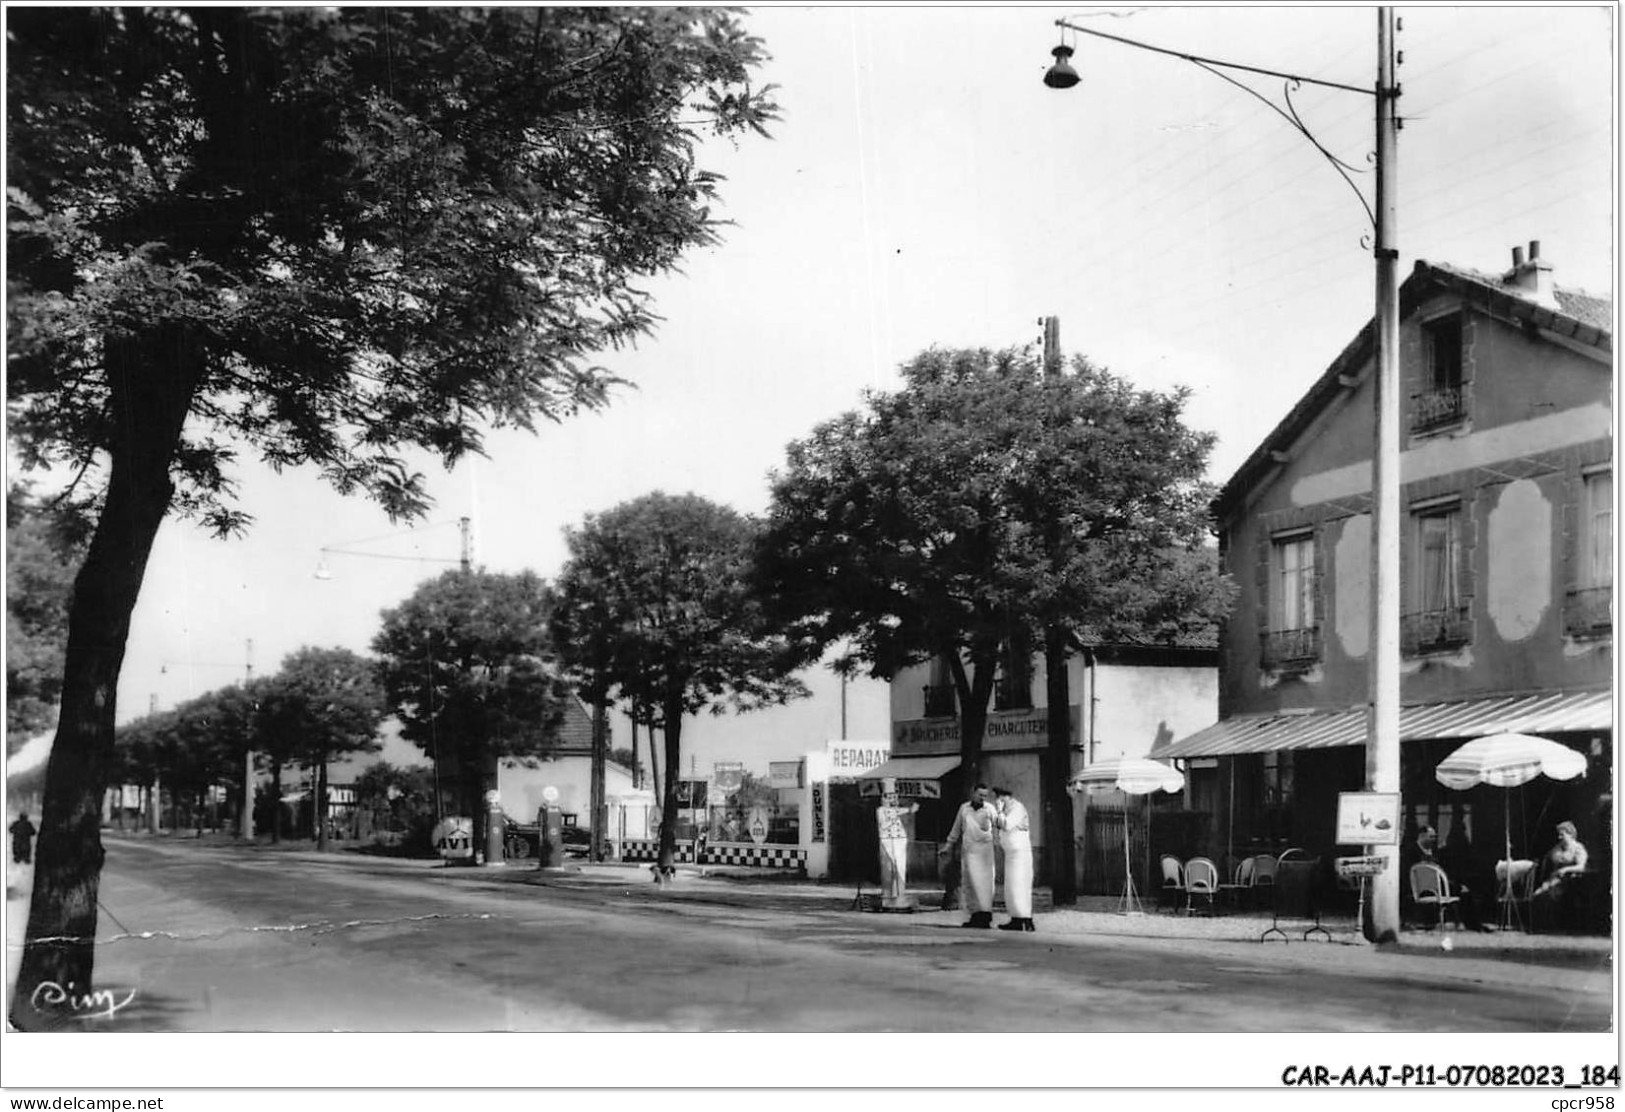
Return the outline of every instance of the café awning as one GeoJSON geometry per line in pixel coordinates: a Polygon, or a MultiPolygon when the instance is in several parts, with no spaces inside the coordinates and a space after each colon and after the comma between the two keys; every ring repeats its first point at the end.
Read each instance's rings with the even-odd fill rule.
{"type": "Polygon", "coordinates": [[[956,756],[918,756],[914,757],[894,757],[858,775],[858,779],[925,779],[938,780],[958,766],[961,760],[956,756]]]}
{"type": "Polygon", "coordinates": [[[861,796],[880,795],[881,781],[889,778],[897,780],[899,793],[902,797],[941,798],[941,779],[961,764],[958,756],[917,756],[913,757],[894,757],[858,775],[861,796]]]}
{"type": "MultiPolygon", "coordinates": [[[[1444,703],[1419,704],[1401,707],[1400,740],[1472,738],[1506,731],[1538,734],[1612,730],[1612,699],[1609,691],[1575,692],[1554,691],[1530,695],[1490,697],[1444,703]]],[[[1363,706],[1332,711],[1290,711],[1273,714],[1234,716],[1149,753],[1155,759],[1211,757],[1361,745],[1366,742],[1366,711],[1363,706]]]]}

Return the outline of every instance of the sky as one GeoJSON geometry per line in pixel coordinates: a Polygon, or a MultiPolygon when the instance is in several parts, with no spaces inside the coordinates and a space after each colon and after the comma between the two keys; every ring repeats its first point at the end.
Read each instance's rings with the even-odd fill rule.
{"type": "MultiPolygon", "coordinates": [[[[460,557],[459,518],[470,518],[474,563],[492,571],[560,571],[568,526],[650,491],[695,492],[748,513],[762,513],[787,444],[862,401],[864,390],[895,388],[897,367],[928,346],[997,348],[1038,342],[1040,316],[1059,316],[1062,345],[1148,388],[1190,388],[1189,424],[1218,434],[1210,478],[1224,481],[1369,319],[1375,298],[1364,208],[1316,149],[1266,105],[1186,61],[1064,31],[1083,81],[1065,92],[1041,84],[1064,19],[1170,49],[1367,88],[1376,82],[1375,8],[1225,7],[752,8],[745,20],[773,57],[758,77],[776,84],[783,115],[772,136],[706,145],[700,164],[722,173],[723,241],[687,257],[682,272],[650,281],[664,323],[633,349],[605,354],[603,365],[633,383],[605,409],[530,433],[492,433],[486,458],[447,471],[425,458],[436,509],[414,530],[393,524],[371,502],[334,495],[312,473],[240,469],[242,503],[257,519],[244,539],[222,541],[174,519],[161,529],[134,620],[118,701],[121,722],[255,673],[268,674],[303,644],[367,650],[383,612],[460,557]]],[[[1559,284],[1611,295],[1614,272],[1613,7],[1403,7],[1402,127],[1397,156],[1400,274],[1422,258],[1502,272],[1514,247],[1538,239],[1559,284]]],[[[1373,97],[1303,85],[1291,101],[1322,146],[1359,167],[1373,148],[1373,97]]],[[[1281,80],[1247,77],[1280,104],[1281,80]]]]}

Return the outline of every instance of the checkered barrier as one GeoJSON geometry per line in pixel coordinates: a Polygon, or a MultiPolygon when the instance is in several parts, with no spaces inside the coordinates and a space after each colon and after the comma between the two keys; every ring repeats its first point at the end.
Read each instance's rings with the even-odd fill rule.
{"type": "Polygon", "coordinates": [[[805,850],[791,847],[746,844],[720,843],[708,845],[703,852],[701,863],[708,864],[776,868],[804,869],[807,855],[805,850]]]}
{"type": "MultiPolygon", "coordinates": [[[[760,845],[752,843],[711,843],[704,846],[698,864],[742,866],[765,868],[805,869],[807,852],[795,847],[760,845]]],[[[658,841],[653,839],[627,839],[621,845],[621,858],[625,861],[655,861],[658,857],[658,841]]],[[[679,863],[695,863],[693,844],[689,842],[679,842],[676,847],[675,861],[679,863]]]]}

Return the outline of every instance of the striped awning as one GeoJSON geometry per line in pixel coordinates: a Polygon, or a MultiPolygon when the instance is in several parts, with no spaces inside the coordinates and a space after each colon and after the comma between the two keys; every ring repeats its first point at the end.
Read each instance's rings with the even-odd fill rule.
{"type": "MultiPolygon", "coordinates": [[[[1418,704],[1401,708],[1401,741],[1476,737],[1505,732],[1541,734],[1583,731],[1609,731],[1612,727],[1612,692],[1563,692],[1493,697],[1445,703],[1418,704]]],[[[1290,711],[1264,715],[1245,715],[1228,718],[1148,754],[1154,758],[1192,758],[1364,745],[1368,720],[1364,706],[1334,711],[1290,711]]]]}

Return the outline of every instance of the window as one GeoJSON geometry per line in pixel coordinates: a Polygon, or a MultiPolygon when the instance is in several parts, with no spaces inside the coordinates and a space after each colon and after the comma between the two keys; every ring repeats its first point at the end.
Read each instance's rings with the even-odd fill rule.
{"type": "Polygon", "coordinates": [[[1586,476],[1580,515],[1575,590],[1570,591],[1567,601],[1565,621],[1569,633],[1578,636],[1591,636],[1611,630],[1612,583],[1613,573],[1613,484],[1611,470],[1602,470],[1586,476]]]}
{"type": "Polygon", "coordinates": [[[924,687],[923,717],[953,717],[956,712],[955,694],[949,666],[945,659],[938,657],[933,660],[931,665],[928,684],[924,687]]]}
{"type": "Polygon", "coordinates": [[[1464,414],[1463,365],[1463,329],[1461,315],[1452,315],[1423,324],[1424,355],[1425,363],[1421,389],[1414,399],[1413,429],[1424,430],[1458,422],[1464,414]]]}
{"type": "Polygon", "coordinates": [[[1024,632],[1018,631],[1007,640],[1001,656],[994,696],[994,710],[1030,709],[1033,705],[1031,694],[1032,680],[1032,657],[1029,639],[1024,632]]]}
{"type": "Polygon", "coordinates": [[[1315,541],[1312,533],[1304,532],[1276,538],[1272,545],[1269,631],[1266,635],[1263,655],[1266,666],[1277,667],[1314,661],[1320,656],[1315,589],[1315,541]]]}
{"type": "Polygon", "coordinates": [[[1611,471],[1604,471],[1586,477],[1586,513],[1584,525],[1586,547],[1581,579],[1583,587],[1611,587],[1613,574],[1613,532],[1612,523],[1614,494],[1611,471]]]}
{"type": "Polygon", "coordinates": [[[1458,647],[1470,639],[1460,579],[1460,505],[1452,504],[1416,512],[1414,519],[1415,556],[1411,586],[1411,609],[1405,618],[1403,633],[1406,650],[1415,653],[1458,647]]]}

